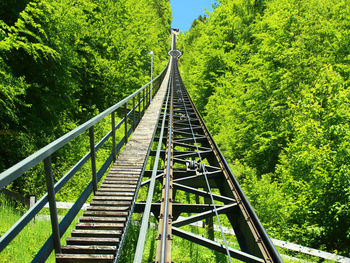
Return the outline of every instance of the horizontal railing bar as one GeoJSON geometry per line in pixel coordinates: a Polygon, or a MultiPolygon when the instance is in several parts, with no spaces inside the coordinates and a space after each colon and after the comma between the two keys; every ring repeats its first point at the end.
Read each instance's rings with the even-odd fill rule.
{"type": "Polygon", "coordinates": [[[167,67],[156,78],[145,85],[135,92],[99,114],[88,121],[69,132],[44,147],[23,160],[19,162],[0,174],[0,189],[1,189],[9,184],[41,161],[49,156],[72,140],[95,124],[105,117],[113,112],[117,109],[122,106],[146,88],[150,83],[155,81],[160,78],[167,67]]]}
{"type": "MultiPolygon", "coordinates": [[[[48,197],[47,192],[39,201],[35,203],[33,207],[28,210],[4,235],[0,239],[0,253],[17,235],[35,216],[46,204],[48,201],[48,197]]],[[[74,167],[70,170],[55,184],[54,189],[56,193],[64,186],[67,181],[71,179],[80,168],[89,160],[90,156],[90,150],[85,156],[78,161],[74,167]]],[[[101,139],[95,146],[95,151],[97,151],[111,135],[111,131],[101,139]]],[[[123,124],[124,120],[122,120],[115,126],[117,130],[122,124],[123,124]]],[[[118,142],[117,149],[117,153],[121,147],[118,142]]],[[[124,144],[124,136],[122,140],[124,144]]]]}
{"type": "MultiPolygon", "coordinates": [[[[92,180],[88,185],[75,203],[62,220],[59,225],[59,229],[61,237],[62,237],[74,219],[81,209],[92,192],[93,189],[92,184],[92,180]]],[[[35,257],[32,262],[44,262],[48,258],[51,253],[53,249],[53,239],[52,234],[42,247],[35,257]]],[[[102,166],[97,173],[97,181],[101,181],[100,180],[107,169],[112,162],[113,158],[111,153],[106,162],[102,166]]],[[[122,147],[124,143],[125,137],[118,143],[117,148],[118,153],[122,147]]]]}
{"type": "MultiPolygon", "coordinates": [[[[62,237],[75,217],[81,209],[85,203],[92,191],[92,183],[91,181],[84,191],[73,205],[61,222],[60,221],[59,229],[61,237],[62,237]]],[[[32,262],[45,261],[49,256],[53,249],[53,240],[52,235],[48,239],[33,260],[32,262]]],[[[97,173],[97,181],[99,182],[103,175],[106,171],[112,162],[113,158],[111,153],[106,162],[102,166],[97,173]]],[[[116,147],[117,154],[123,146],[125,142],[125,135],[121,140],[116,147]]],[[[128,136],[130,136],[132,132],[132,127],[128,131],[128,136]]]]}

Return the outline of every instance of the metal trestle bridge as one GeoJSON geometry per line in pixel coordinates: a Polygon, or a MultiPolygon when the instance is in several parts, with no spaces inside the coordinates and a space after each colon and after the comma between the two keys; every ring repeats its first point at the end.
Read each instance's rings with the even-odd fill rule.
{"type": "Polygon", "coordinates": [[[229,263],[236,259],[245,262],[283,262],[253,210],[237,181],[195,107],[182,81],[178,68],[178,60],[182,53],[176,49],[176,32],[173,31],[169,63],[160,76],[153,81],[155,93],[149,87],[149,83],[127,98],[71,132],[65,138],[61,138],[0,175],[0,189],[10,183],[39,162],[44,161],[48,189],[48,193],[11,228],[0,240],[0,252],[39,211],[48,200],[50,204],[52,235],[32,262],[44,262],[54,248],[57,262],[118,262],[120,258],[132,219],[133,214],[142,213],[139,235],[133,259],[134,263],[145,262],[143,258],[147,231],[150,225],[151,216],[154,216],[158,231],[155,252],[155,262],[161,263],[182,262],[172,256],[172,243],[175,236],[179,237],[226,255],[229,263]],[[85,129],[89,131],[91,150],[80,162],[91,160],[92,170],[92,181],[64,219],[58,223],[55,195],[83,164],[79,163],[57,183],[53,184],[50,155],[56,150],[82,133],[85,129]],[[99,142],[95,145],[93,125],[110,114],[113,129],[99,142]],[[68,245],[61,245],[61,237],[91,193],[95,192],[89,206],[66,241],[68,245]],[[108,138],[114,141],[110,157],[100,169],[96,168],[95,153],[108,138]],[[187,225],[205,221],[206,226],[206,237],[188,231],[187,225]],[[232,248],[223,229],[228,227],[233,229],[240,249],[232,248]],[[115,130],[120,127],[125,130],[125,136],[118,144],[115,140],[115,130]],[[123,119],[116,126],[114,118],[118,108],[122,109],[123,119]],[[100,186],[96,185],[112,162],[114,163],[100,186]],[[126,146],[120,154],[122,145],[126,146]]]}

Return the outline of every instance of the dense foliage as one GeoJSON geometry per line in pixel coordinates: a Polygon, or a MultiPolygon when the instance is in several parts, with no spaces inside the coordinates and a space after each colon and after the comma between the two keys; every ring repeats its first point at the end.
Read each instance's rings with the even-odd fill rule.
{"type": "MultiPolygon", "coordinates": [[[[167,53],[169,42],[169,31],[171,16],[169,0],[57,0],[2,0],[0,6],[0,171],[2,171],[88,119],[92,116],[112,105],[149,81],[150,57],[148,51],[153,50],[154,54],[155,73],[159,73],[167,63],[167,53]]],[[[33,175],[23,181],[18,181],[11,187],[26,193],[36,194],[44,183],[33,175]]],[[[85,154],[83,144],[77,144],[74,149],[61,159],[67,162],[70,155],[85,154]]],[[[87,139],[84,145],[88,145],[87,139]]]]}
{"type": "Polygon", "coordinates": [[[350,92],[349,88],[350,60],[350,6],[348,0],[255,0],[219,0],[215,9],[207,18],[196,21],[190,31],[180,37],[179,47],[183,52],[181,69],[185,84],[220,147],[231,164],[264,225],[273,236],[318,248],[350,255],[350,92]]]}

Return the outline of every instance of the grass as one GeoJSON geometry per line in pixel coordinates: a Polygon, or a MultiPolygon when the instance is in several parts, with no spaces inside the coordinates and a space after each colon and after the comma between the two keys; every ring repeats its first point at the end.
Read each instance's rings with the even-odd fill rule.
{"type": "MultiPolygon", "coordinates": [[[[26,227],[20,232],[0,254],[0,263],[26,262],[30,262],[34,257],[51,234],[51,224],[49,220],[39,219],[40,215],[35,221],[28,223],[26,227]]],[[[23,214],[17,209],[15,209],[16,205],[14,202],[8,200],[2,195],[0,195],[0,235],[2,236],[23,214]]],[[[72,224],[60,241],[63,245],[65,238],[69,235],[75,224],[72,224]]],[[[47,262],[55,262],[54,252],[53,254],[52,252],[47,262]]],[[[61,215],[66,212],[60,211],[61,215]]],[[[43,213],[48,214],[44,209],[43,213]]]]}
{"type": "MultiPolygon", "coordinates": [[[[21,232],[0,254],[0,263],[24,262],[28,262],[32,260],[46,240],[51,234],[51,225],[49,220],[39,220],[39,218],[34,222],[30,222],[21,232]]],[[[172,257],[178,263],[197,263],[204,262],[209,263],[213,262],[222,263],[228,262],[227,258],[224,254],[218,253],[206,248],[173,235],[172,250],[172,257]]],[[[19,219],[22,214],[19,210],[14,208],[16,204],[8,200],[2,195],[0,195],[0,235],[2,235],[19,219]]],[[[134,253],[139,233],[139,229],[140,215],[136,214],[132,217],[136,224],[131,224],[128,233],[126,241],[120,262],[133,262],[134,253]]],[[[151,262],[155,260],[155,253],[157,245],[156,238],[158,231],[157,224],[153,216],[147,234],[143,258],[143,262],[151,262]]],[[[277,247],[277,249],[285,263],[308,262],[319,262],[319,258],[293,252],[277,247]]],[[[186,226],[181,229],[206,237],[207,233],[207,229],[191,226],[186,226]]],[[[226,239],[230,247],[239,249],[237,241],[234,236],[226,235],[226,239]]],[[[65,244],[65,238],[69,235],[75,224],[80,214],[78,216],[65,234],[61,240],[61,244],[65,244]]],[[[220,233],[215,232],[215,239],[219,241],[223,239],[220,233]]],[[[55,262],[54,254],[52,252],[47,262],[55,262]]],[[[64,215],[66,211],[61,209],[58,214],[64,215]]],[[[48,214],[44,208],[41,214],[48,214]]],[[[241,262],[233,258],[232,262],[241,262]]],[[[323,261],[329,263],[333,261],[323,261]]]]}

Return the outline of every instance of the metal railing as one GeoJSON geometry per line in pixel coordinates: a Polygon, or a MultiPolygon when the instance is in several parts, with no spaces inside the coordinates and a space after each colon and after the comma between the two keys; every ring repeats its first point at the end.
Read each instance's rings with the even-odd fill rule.
{"type": "Polygon", "coordinates": [[[158,76],[135,92],[109,108],[41,149],[0,174],[0,190],[21,176],[27,171],[42,162],[44,162],[44,167],[48,192],[15,223],[0,239],[0,253],[22,230],[40,211],[49,201],[50,214],[52,230],[52,234],[41,248],[33,260],[33,262],[44,262],[54,249],[56,253],[60,253],[61,249],[60,239],[66,231],[92,192],[97,190],[97,184],[112,162],[116,160],[117,153],[119,152],[123,145],[127,143],[129,137],[135,129],[142,116],[150,103],[150,98],[156,94],[166,73],[168,67],[167,65],[158,76]],[[54,183],[51,161],[51,156],[58,150],[89,129],[90,151],[83,157],[55,184],[54,183]],[[91,162],[92,179],[69,211],[59,223],[58,220],[55,195],[77,172],[90,158],[91,162]],[[95,145],[95,137],[94,126],[109,115],[111,116],[112,129],[95,145]],[[111,153],[99,170],[96,169],[96,159],[95,154],[110,137],[112,137],[112,146],[111,153]],[[115,122],[115,111],[124,105],[124,116],[116,126],[115,122]],[[116,130],[124,125],[124,136],[117,144],[116,139],[116,130]],[[132,101],[132,109],[128,111],[127,103],[132,101]],[[153,83],[153,90],[150,89],[150,83],[153,83]],[[129,117],[130,127],[128,127],[128,119],[129,117]]]}

